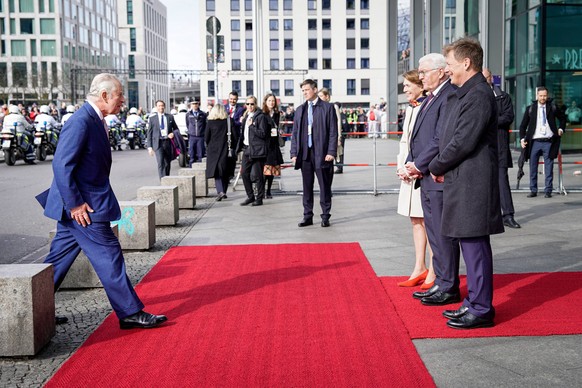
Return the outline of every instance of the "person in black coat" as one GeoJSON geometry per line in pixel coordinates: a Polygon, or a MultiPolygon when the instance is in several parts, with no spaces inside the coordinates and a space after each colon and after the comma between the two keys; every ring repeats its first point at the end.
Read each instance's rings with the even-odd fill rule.
{"type": "Polygon", "coordinates": [[[147,131],[147,144],[149,155],[153,157],[154,153],[157,159],[159,178],[170,175],[170,170],[171,162],[175,157],[175,148],[178,147],[184,152],[182,148],[183,141],[173,115],[165,113],[165,102],[159,99],[156,103],[157,113],[153,113],[148,120],[147,131]]]}
{"type": "Polygon", "coordinates": [[[188,134],[189,167],[192,167],[192,163],[201,162],[206,152],[204,143],[207,118],[207,114],[200,109],[199,101],[193,101],[191,104],[191,110],[186,115],[186,123],[188,134]]]}
{"type": "Polygon", "coordinates": [[[241,206],[246,206],[250,204],[253,206],[262,206],[265,192],[265,182],[263,171],[267,155],[268,143],[268,138],[271,130],[268,118],[257,106],[257,100],[255,96],[249,96],[246,100],[245,104],[247,109],[242,121],[242,131],[239,143],[239,149],[243,152],[241,164],[243,182],[247,196],[247,199],[241,203],[241,206]],[[255,196],[253,188],[253,180],[256,183],[257,195],[255,196]]]}
{"type": "Polygon", "coordinates": [[[211,110],[208,115],[205,136],[205,141],[207,145],[207,150],[206,173],[207,178],[215,177],[217,195],[218,193],[217,202],[227,198],[226,194],[230,178],[234,175],[236,163],[236,158],[229,157],[229,149],[234,149],[238,141],[238,132],[222,104],[216,104],[211,110]]]}
{"type": "Polygon", "coordinates": [[[281,165],[283,162],[283,158],[280,150],[279,137],[279,128],[280,114],[276,98],[272,93],[269,93],[264,96],[262,109],[266,116],[269,123],[270,129],[268,143],[267,155],[265,163],[264,172],[266,183],[266,198],[272,198],[271,190],[275,175],[276,176],[280,176],[281,172],[281,165]]]}

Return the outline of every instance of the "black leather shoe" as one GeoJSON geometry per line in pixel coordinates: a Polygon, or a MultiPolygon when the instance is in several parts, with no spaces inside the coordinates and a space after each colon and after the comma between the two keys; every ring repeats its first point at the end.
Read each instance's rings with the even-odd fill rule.
{"type": "Polygon", "coordinates": [[[244,206],[246,206],[256,201],[255,200],[254,198],[248,198],[239,205],[244,206]]]}
{"type": "Polygon", "coordinates": [[[343,174],[343,170],[338,168],[339,169],[336,169],[334,173],[337,174],[343,174]]]}
{"type": "Polygon", "coordinates": [[[64,324],[68,322],[68,318],[65,316],[61,316],[57,315],[56,317],[55,315],[55,321],[56,325],[64,324]]]}
{"type": "Polygon", "coordinates": [[[520,224],[519,224],[515,221],[513,217],[508,217],[504,219],[504,225],[510,228],[521,228],[520,224]]]}
{"type": "Polygon", "coordinates": [[[439,289],[439,286],[437,285],[433,285],[431,288],[426,291],[417,291],[412,294],[413,298],[418,299],[420,299],[434,295],[439,289]]]}
{"type": "Polygon", "coordinates": [[[328,220],[322,220],[321,223],[321,227],[329,227],[330,225],[330,221],[328,220]]]}
{"type": "Polygon", "coordinates": [[[125,318],[119,320],[120,326],[121,329],[144,328],[152,328],[157,326],[166,321],[167,321],[167,317],[163,315],[153,315],[142,310],[134,314],[125,318]]]}
{"type": "Polygon", "coordinates": [[[537,193],[531,192],[529,192],[531,193],[527,195],[527,198],[530,198],[537,197],[537,193]]]}
{"type": "Polygon", "coordinates": [[[550,193],[545,193],[544,198],[552,198],[552,194],[550,193]]]}
{"type": "Polygon", "coordinates": [[[445,318],[452,319],[457,319],[463,316],[467,313],[468,309],[469,308],[465,306],[461,306],[459,309],[455,310],[444,310],[442,314],[445,318]]]}
{"type": "Polygon", "coordinates": [[[217,197],[217,201],[222,201],[222,199],[226,198],[226,194],[224,192],[220,192],[222,193],[219,193],[217,197]]]}
{"type": "Polygon", "coordinates": [[[258,199],[253,202],[252,202],[251,206],[261,206],[263,205],[263,201],[262,199],[258,199]]]}
{"type": "Polygon", "coordinates": [[[434,306],[444,305],[461,302],[460,293],[449,293],[438,291],[430,296],[421,299],[421,302],[423,305],[434,306]]]}
{"type": "Polygon", "coordinates": [[[483,328],[495,326],[494,325],[493,319],[489,319],[478,317],[471,313],[467,312],[462,316],[455,319],[451,319],[447,322],[447,326],[457,329],[466,329],[483,328]]]}
{"type": "Polygon", "coordinates": [[[298,224],[299,227],[303,227],[313,225],[313,219],[311,218],[305,218],[300,222],[298,224]]]}

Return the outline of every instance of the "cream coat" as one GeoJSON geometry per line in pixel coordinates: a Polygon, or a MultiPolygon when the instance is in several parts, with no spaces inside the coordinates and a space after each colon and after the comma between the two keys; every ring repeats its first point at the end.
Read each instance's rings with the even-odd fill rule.
{"type": "MultiPolygon", "coordinates": [[[[404,216],[413,217],[423,217],[420,194],[420,188],[414,190],[414,180],[411,184],[403,181],[400,186],[398,201],[397,213],[404,216]]],[[[420,111],[420,104],[416,107],[408,106],[405,113],[405,117],[403,125],[403,131],[399,146],[399,153],[397,157],[397,168],[399,169],[403,167],[410,151],[410,141],[415,124],[416,119],[420,111]]]]}

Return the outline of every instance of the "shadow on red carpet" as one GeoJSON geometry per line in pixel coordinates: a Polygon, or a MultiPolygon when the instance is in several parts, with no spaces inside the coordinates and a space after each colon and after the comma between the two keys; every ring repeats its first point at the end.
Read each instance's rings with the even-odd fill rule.
{"type": "MultiPolygon", "coordinates": [[[[407,277],[381,277],[381,281],[392,302],[389,307],[395,306],[412,339],[429,338],[455,338],[509,336],[540,336],[582,334],[582,310],[579,305],[582,298],[582,289],[580,281],[582,273],[577,272],[501,274],[494,275],[494,306],[496,310],[495,326],[491,328],[464,330],[451,329],[446,326],[446,320],[441,314],[444,309],[457,309],[461,303],[445,306],[425,306],[411,296],[416,289],[396,286],[397,282],[404,281],[407,277]]],[[[467,295],[465,276],[461,276],[461,292],[463,298],[467,295]]]]}

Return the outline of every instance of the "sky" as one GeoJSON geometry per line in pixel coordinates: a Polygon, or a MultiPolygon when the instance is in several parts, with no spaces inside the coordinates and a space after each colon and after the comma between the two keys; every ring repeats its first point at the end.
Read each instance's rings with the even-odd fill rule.
{"type": "Polygon", "coordinates": [[[205,30],[201,30],[200,26],[198,13],[200,0],[160,0],[167,8],[168,38],[168,70],[196,70],[200,69],[200,45],[205,43],[205,30]]]}

